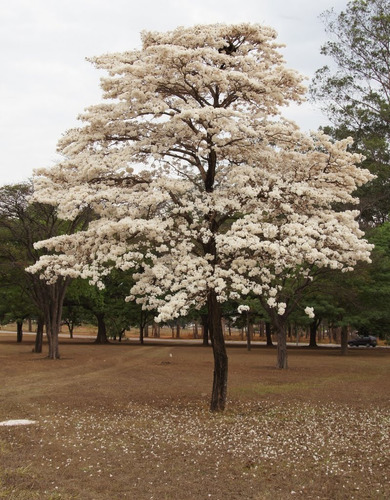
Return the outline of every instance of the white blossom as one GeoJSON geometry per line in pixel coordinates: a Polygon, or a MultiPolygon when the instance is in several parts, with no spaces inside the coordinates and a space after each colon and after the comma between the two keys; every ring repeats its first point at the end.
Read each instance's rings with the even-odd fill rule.
{"type": "Polygon", "coordinates": [[[312,307],[307,306],[304,311],[307,316],[308,314],[309,318],[314,318],[315,316],[314,312],[314,308],[312,307]]]}

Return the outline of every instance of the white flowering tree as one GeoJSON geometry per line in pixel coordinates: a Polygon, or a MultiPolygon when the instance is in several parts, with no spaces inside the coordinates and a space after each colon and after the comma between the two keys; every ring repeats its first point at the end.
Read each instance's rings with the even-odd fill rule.
{"type": "Polygon", "coordinates": [[[304,92],[299,74],[285,67],[272,29],[258,25],[240,24],[199,26],[178,29],[167,33],[142,33],[142,49],[93,58],[96,68],[109,72],[102,80],[105,102],[91,107],[81,117],[84,126],[67,132],[58,144],[65,160],[54,168],[39,171],[35,180],[36,197],[41,201],[57,204],[61,217],[72,218],[87,205],[99,216],[85,232],[57,237],[39,244],[57,254],[44,257],[32,269],[50,282],[60,275],[88,278],[99,284],[99,277],[114,267],[134,270],[136,281],[128,297],[142,303],[144,308],[158,310],[157,321],[165,321],[186,314],[191,306],[200,307],[207,305],[209,327],[215,361],[211,410],[223,410],[226,402],[228,362],[221,324],[221,302],[253,293],[262,296],[275,311],[283,315],[285,305],[277,302],[275,284],[281,275],[301,269],[304,274],[313,266],[349,269],[359,260],[368,260],[369,247],[359,231],[353,211],[337,212],[331,206],[353,201],[351,193],[370,178],[369,173],[354,166],[360,158],[347,152],[348,141],[333,143],[323,134],[304,135],[296,125],[279,117],[280,109],[291,101],[300,101],[304,92]]]}

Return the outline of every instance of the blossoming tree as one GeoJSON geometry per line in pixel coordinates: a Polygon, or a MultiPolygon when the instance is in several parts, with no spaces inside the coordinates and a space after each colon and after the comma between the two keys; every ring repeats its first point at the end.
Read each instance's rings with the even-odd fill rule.
{"type": "Polygon", "coordinates": [[[61,217],[72,218],[88,204],[98,216],[86,230],[71,236],[63,235],[39,244],[57,253],[43,257],[32,269],[50,282],[59,275],[86,277],[99,284],[99,277],[114,267],[134,270],[136,281],[128,297],[142,303],[144,309],[158,309],[157,321],[165,321],[186,314],[190,307],[207,305],[208,321],[214,356],[214,377],[210,410],[223,410],[226,402],[228,362],[221,325],[221,302],[253,293],[260,295],[282,316],[286,305],[277,302],[278,280],[283,273],[309,272],[310,266],[350,269],[358,260],[368,260],[370,247],[361,236],[352,211],[334,211],[333,205],[353,201],[351,192],[371,178],[369,173],[356,167],[359,157],[348,152],[348,141],[333,143],[323,134],[304,135],[295,124],[280,117],[280,109],[291,101],[301,101],[304,91],[299,74],[285,67],[272,29],[257,24],[196,26],[165,33],[143,32],[141,49],[93,58],[96,68],[109,72],[102,80],[105,102],[91,107],[81,116],[84,126],[68,131],[58,144],[65,160],[54,168],[38,171],[35,180],[36,197],[41,201],[58,204],[61,217]]]}

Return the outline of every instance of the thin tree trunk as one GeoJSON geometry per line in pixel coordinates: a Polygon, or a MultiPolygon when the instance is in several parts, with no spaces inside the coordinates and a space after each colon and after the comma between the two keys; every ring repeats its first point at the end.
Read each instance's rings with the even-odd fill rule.
{"type": "Polygon", "coordinates": [[[160,326],[159,324],[154,322],[153,325],[153,337],[156,338],[160,338],[160,326]]]}
{"type": "Polygon", "coordinates": [[[221,321],[222,317],[221,307],[217,300],[216,292],[214,290],[210,290],[208,296],[208,323],[214,358],[214,371],[212,393],[210,407],[211,412],[222,411],[225,409],[227,394],[228,360],[221,321]]]}
{"type": "Polygon", "coordinates": [[[144,344],[144,311],[141,310],[140,315],[140,331],[139,340],[141,345],[144,344]]]}
{"type": "Polygon", "coordinates": [[[266,345],[272,347],[273,347],[273,345],[271,333],[271,323],[267,321],[265,324],[266,338],[266,345]]]}
{"type": "Polygon", "coordinates": [[[21,343],[23,338],[23,321],[18,320],[17,323],[17,343],[21,343]]]}
{"type": "Polygon", "coordinates": [[[319,324],[319,323],[315,318],[314,320],[310,325],[310,336],[309,347],[313,348],[317,348],[318,346],[316,340],[317,335],[317,331],[319,324]]]}
{"type": "Polygon", "coordinates": [[[43,318],[39,317],[37,321],[37,328],[35,342],[34,352],[37,353],[42,353],[43,341],[43,331],[44,323],[43,318]]]}
{"type": "Polygon", "coordinates": [[[348,353],[348,330],[347,326],[342,326],[341,331],[341,354],[342,356],[346,356],[348,353]]]}
{"type": "Polygon", "coordinates": [[[250,326],[250,317],[249,312],[246,313],[247,317],[246,332],[247,350],[250,351],[251,351],[251,334],[252,334],[250,326]]]}
{"type": "Polygon", "coordinates": [[[208,316],[209,315],[205,314],[201,316],[202,323],[203,337],[203,344],[204,346],[208,346],[209,344],[209,331],[208,316]]]}
{"type": "Polygon", "coordinates": [[[198,337],[198,323],[196,320],[194,323],[193,333],[194,339],[197,339],[198,337]]]}

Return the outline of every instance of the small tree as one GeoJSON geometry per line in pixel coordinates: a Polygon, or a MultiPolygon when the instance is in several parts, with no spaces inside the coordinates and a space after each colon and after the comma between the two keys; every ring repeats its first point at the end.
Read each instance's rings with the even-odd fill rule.
{"type": "Polygon", "coordinates": [[[101,81],[107,102],[89,108],[83,116],[84,126],[68,132],[58,144],[66,159],[52,169],[40,171],[35,181],[36,199],[58,205],[61,217],[72,218],[88,205],[100,216],[87,230],[70,237],[65,235],[43,242],[38,246],[58,250],[58,255],[46,257],[33,268],[48,279],[77,274],[98,283],[110,266],[137,270],[131,294],[146,309],[158,309],[157,321],[167,321],[187,314],[191,306],[207,306],[208,326],[214,354],[214,376],[210,410],[223,410],[226,402],[228,363],[221,322],[221,302],[253,294],[265,297],[268,305],[283,315],[283,305],[274,301],[275,279],[301,268],[306,274],[311,265],[350,269],[358,259],[367,260],[370,248],[362,238],[351,211],[335,212],[334,203],[354,202],[351,192],[370,178],[369,173],[354,166],[360,158],[347,152],[349,141],[333,143],[322,133],[306,136],[294,124],[279,117],[280,109],[291,101],[300,101],[304,91],[299,74],[285,68],[273,30],[259,25],[240,24],[179,28],[169,33],[143,33],[143,49],[94,58],[95,65],[110,75],[101,81]]]}

